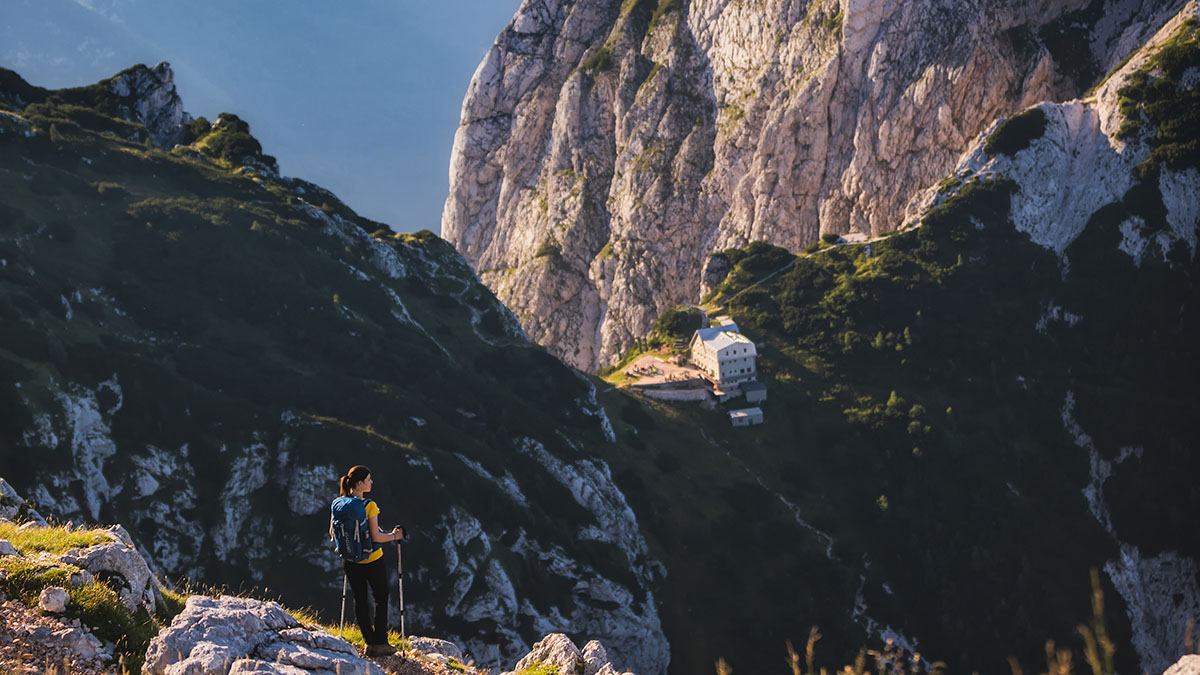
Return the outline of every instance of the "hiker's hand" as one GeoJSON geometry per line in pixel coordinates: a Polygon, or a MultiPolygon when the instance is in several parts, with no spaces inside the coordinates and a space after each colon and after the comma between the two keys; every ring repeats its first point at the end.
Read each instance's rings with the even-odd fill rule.
{"type": "Polygon", "coordinates": [[[401,527],[397,526],[393,528],[392,535],[396,541],[403,541],[406,537],[405,530],[401,527]]]}

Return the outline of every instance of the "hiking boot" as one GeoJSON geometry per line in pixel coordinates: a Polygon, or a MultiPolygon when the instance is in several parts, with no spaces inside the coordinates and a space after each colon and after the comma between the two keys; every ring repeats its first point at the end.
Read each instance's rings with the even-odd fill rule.
{"type": "Polygon", "coordinates": [[[369,645],[366,650],[367,656],[389,656],[394,654],[398,651],[395,647],[387,643],[382,643],[384,644],[369,645]]]}

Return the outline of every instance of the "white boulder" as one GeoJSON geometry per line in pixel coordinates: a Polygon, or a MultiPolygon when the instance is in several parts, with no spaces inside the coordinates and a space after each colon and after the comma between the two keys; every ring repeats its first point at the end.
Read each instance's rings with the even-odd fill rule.
{"type": "Polygon", "coordinates": [[[94,575],[102,572],[119,577],[124,583],[119,593],[124,604],[131,612],[140,607],[152,613],[161,597],[160,585],[141,553],[134,546],[127,532],[119,526],[109,529],[109,536],[114,540],[110,543],[100,544],[83,549],[71,549],[58,558],[63,563],[76,566],[94,575]]]}
{"type": "Polygon", "coordinates": [[[235,662],[229,671],[229,675],[310,675],[310,671],[293,666],[277,663],[268,662],[254,659],[242,659],[235,662]]]}
{"type": "Polygon", "coordinates": [[[519,672],[527,669],[539,663],[557,666],[560,674],[566,675],[576,673],[577,663],[582,657],[582,653],[566,635],[561,633],[551,633],[535,644],[529,653],[516,664],[514,671],[519,672]]]}
{"type": "Polygon", "coordinates": [[[99,639],[78,627],[69,627],[54,633],[55,638],[61,643],[64,648],[72,653],[78,658],[88,661],[105,661],[111,659],[111,654],[107,652],[99,639]]]}
{"type": "Polygon", "coordinates": [[[462,649],[455,643],[444,640],[427,637],[411,637],[409,640],[409,646],[414,650],[428,655],[433,654],[439,654],[448,658],[452,658],[461,660],[463,657],[462,649]]]}
{"type": "Polygon", "coordinates": [[[69,595],[65,588],[57,587],[46,587],[41,592],[39,598],[39,608],[46,612],[55,613],[63,613],[70,601],[69,595]]]}
{"type": "Polygon", "coordinates": [[[1185,655],[1181,658],[1164,672],[1164,675],[1200,675],[1200,654],[1185,655]]]}
{"type": "Polygon", "coordinates": [[[598,640],[592,640],[587,643],[584,648],[582,654],[582,659],[584,663],[584,671],[583,675],[596,675],[607,664],[611,668],[606,650],[598,640]]]}
{"type": "Polygon", "coordinates": [[[513,675],[539,664],[557,667],[557,672],[561,675],[614,675],[618,672],[608,660],[605,648],[596,640],[589,641],[582,652],[564,633],[551,633],[535,644],[531,651],[516,664],[514,670],[502,675],[513,675]]]}
{"type": "Polygon", "coordinates": [[[338,673],[342,675],[383,675],[383,671],[372,662],[359,657],[356,649],[348,643],[325,633],[304,628],[277,603],[226,596],[219,598],[191,596],[183,612],[150,643],[143,672],[147,675],[163,675],[181,673],[200,675],[240,673],[270,673],[289,675],[338,673]]]}

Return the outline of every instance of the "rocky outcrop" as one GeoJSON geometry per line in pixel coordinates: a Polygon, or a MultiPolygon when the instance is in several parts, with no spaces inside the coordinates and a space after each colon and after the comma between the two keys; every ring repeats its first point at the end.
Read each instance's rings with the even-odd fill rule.
{"type": "Polygon", "coordinates": [[[39,598],[38,605],[41,610],[50,613],[61,613],[65,611],[70,599],[66,589],[59,587],[49,587],[42,589],[39,598]]]}
{"type": "MultiPolygon", "coordinates": [[[[122,527],[116,526],[104,532],[111,540],[81,549],[72,549],[58,555],[43,552],[33,556],[40,563],[67,568],[74,571],[73,577],[83,583],[100,576],[117,591],[126,608],[132,612],[140,610],[153,614],[163,601],[161,593],[162,585],[149,567],[146,561],[122,527]]],[[[23,556],[24,552],[17,549],[9,542],[0,540],[0,555],[23,556]]],[[[38,527],[31,523],[24,527],[38,527]]]]}
{"type": "MultiPolygon", "coordinates": [[[[0,584],[0,663],[32,660],[36,663],[62,665],[68,672],[91,673],[106,671],[114,655],[114,645],[104,643],[92,633],[94,626],[86,626],[77,619],[68,620],[64,614],[71,606],[71,589],[58,586],[45,586],[37,593],[36,612],[18,600],[4,598],[4,586],[0,584]]],[[[67,584],[72,588],[92,583],[100,574],[108,585],[120,588],[129,609],[134,610],[140,604],[136,598],[146,598],[149,603],[140,605],[151,613],[155,610],[155,601],[160,601],[158,582],[149,571],[144,560],[129,541],[127,534],[119,526],[106,532],[114,543],[98,544],[82,551],[72,550],[61,556],[43,552],[28,555],[7,540],[0,540],[0,557],[21,558],[20,563],[32,562],[35,567],[66,570],[67,584]]],[[[0,477],[0,502],[4,507],[0,512],[0,521],[21,522],[19,532],[48,527],[46,521],[29,506],[4,479],[0,477]]],[[[0,566],[0,582],[6,578],[11,567],[7,564],[0,566]]]]}
{"type": "Polygon", "coordinates": [[[242,673],[264,673],[364,675],[383,675],[383,671],[378,665],[360,657],[353,645],[324,632],[308,630],[276,603],[226,596],[218,598],[191,596],[183,612],[156,636],[148,649],[143,672],[149,675],[188,673],[198,675],[242,673]]]}
{"type": "Polygon", "coordinates": [[[512,671],[507,672],[502,675],[515,675],[540,666],[547,670],[552,669],[562,675],[616,675],[620,673],[609,660],[605,648],[596,640],[589,641],[582,651],[563,633],[551,633],[534,645],[530,652],[519,660],[512,671]]]}
{"type": "Polygon", "coordinates": [[[30,522],[43,526],[47,524],[44,518],[25,501],[5,479],[0,478],[0,519],[19,523],[30,522]]]}
{"type": "Polygon", "coordinates": [[[759,239],[798,250],[827,232],[876,234],[896,228],[912,194],[944,176],[970,141],[995,118],[1042,100],[1062,100],[1077,94],[1151,34],[1183,2],[1122,2],[1099,14],[1083,0],[951,3],[880,0],[772,0],[763,4],[710,0],[634,2],[611,0],[526,0],[479,67],[467,93],[453,151],[442,233],[470,260],[484,281],[515,311],[529,335],[575,366],[588,371],[612,362],[667,307],[696,299],[706,254],[759,239]]]}
{"type": "Polygon", "coordinates": [[[119,594],[123,603],[131,612],[141,608],[152,614],[162,602],[161,590],[162,586],[124,528],[119,525],[108,529],[107,534],[113,539],[111,543],[98,544],[84,549],[72,549],[57,558],[62,563],[76,566],[94,575],[102,575],[107,578],[119,580],[119,594]]]}
{"type": "MultiPolygon", "coordinates": [[[[577,504],[591,514],[595,523],[579,530],[579,539],[616,545],[638,583],[637,587],[616,581],[589,562],[521,527],[512,534],[513,541],[503,544],[487,534],[480,519],[461,508],[452,508],[435,530],[446,532],[442,547],[447,569],[441,573],[449,589],[447,613],[473,622],[496,620],[495,637],[491,643],[470,634],[454,636],[482,662],[497,663],[513,652],[519,654],[526,644],[517,621],[530,624],[537,635],[561,630],[577,634],[602,635],[622,663],[636,664],[641,672],[665,673],[670,660],[670,647],[662,628],[653,591],[656,570],[646,556],[647,545],[632,511],[613,481],[609,467],[599,460],[579,459],[570,463],[554,456],[538,441],[526,437],[518,445],[518,453],[532,458],[547,472],[547,484],[557,481],[577,504]],[[520,595],[507,565],[499,554],[516,559],[523,565],[544,564],[551,568],[556,583],[569,584],[574,590],[571,600],[556,597],[537,599],[520,595]]],[[[510,499],[526,506],[527,500],[514,479],[488,476],[490,482],[511,485],[510,499]]],[[[419,610],[414,620],[425,624],[431,619],[419,610]]]]}
{"type": "MultiPolygon", "coordinates": [[[[163,602],[161,591],[163,587],[125,529],[118,525],[99,532],[111,541],[99,543],[80,549],[71,549],[59,555],[42,552],[35,556],[40,562],[75,570],[71,578],[84,582],[100,576],[118,592],[127,609],[134,613],[141,609],[152,615],[163,602]]],[[[4,508],[0,513],[0,521],[23,522],[22,529],[50,527],[40,515],[28,508],[27,504],[4,479],[0,477],[0,494],[4,508]]],[[[49,611],[62,611],[61,606],[65,605],[65,591],[49,589],[43,595],[43,608],[49,611]]],[[[16,548],[11,542],[0,540],[0,556],[24,556],[25,552],[16,548]]]]}
{"type": "MultiPolygon", "coordinates": [[[[988,141],[1004,133],[1002,118],[977,137],[950,174],[953,187],[932,187],[917,195],[906,208],[906,221],[911,220],[957,193],[957,187],[974,179],[999,178],[1013,180],[1018,188],[1013,197],[1011,217],[1018,230],[1028,233],[1033,241],[1062,255],[1102,207],[1121,202],[1138,179],[1134,168],[1149,157],[1151,147],[1146,138],[1121,138],[1118,133],[1124,120],[1118,93],[1136,71],[1142,69],[1161,46],[1178,33],[1184,22],[1200,13],[1195,0],[1190,1],[1089,96],[1060,104],[1042,103],[1029,112],[1045,118],[1044,128],[1023,140],[1026,147],[1016,152],[999,152],[988,141]]],[[[1166,227],[1152,238],[1164,255],[1176,242],[1185,245],[1191,257],[1196,253],[1198,212],[1195,196],[1200,188],[1200,175],[1193,169],[1179,171],[1163,168],[1158,185],[1166,227]]],[[[1148,249],[1136,243],[1144,224],[1129,223],[1121,248],[1137,261],[1148,249]]]]}
{"type": "Polygon", "coordinates": [[[422,654],[427,657],[433,655],[439,655],[448,659],[463,659],[462,649],[456,644],[450,641],[427,637],[408,637],[408,649],[422,654]]]}
{"type": "Polygon", "coordinates": [[[183,109],[183,103],[175,88],[173,71],[167,62],[161,62],[152,68],[141,65],[126,70],[111,79],[107,84],[112,93],[123,99],[122,112],[126,118],[145,125],[153,142],[157,147],[170,148],[180,141],[184,135],[183,125],[192,119],[183,109]]]}

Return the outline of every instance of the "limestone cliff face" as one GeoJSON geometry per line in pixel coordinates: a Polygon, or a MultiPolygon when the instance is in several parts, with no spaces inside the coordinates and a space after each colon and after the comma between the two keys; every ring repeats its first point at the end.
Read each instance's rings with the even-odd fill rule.
{"type": "MultiPolygon", "coordinates": [[[[1028,233],[1033,241],[1056,252],[1069,266],[1068,246],[1077,239],[1102,208],[1121,203],[1140,179],[1134,167],[1148,159],[1153,146],[1144,133],[1123,138],[1119,131],[1126,118],[1121,109],[1119,92],[1181,28],[1186,20],[1200,18],[1200,2],[1189,0],[1174,16],[1163,22],[1148,40],[1086,96],[1061,103],[1042,103],[1028,112],[1036,112],[1046,121],[1040,131],[1025,139],[1026,146],[1014,152],[989,150],[988,141],[1003,133],[1001,127],[1006,120],[998,120],[970,144],[945,182],[915,195],[906,208],[906,223],[955,193],[959,184],[975,179],[998,178],[1012,180],[1018,187],[1012,201],[1012,222],[1020,230],[1028,233]]],[[[1190,259],[1196,254],[1200,209],[1196,196],[1200,189],[1200,176],[1194,168],[1173,169],[1163,165],[1153,192],[1161,198],[1162,227],[1148,228],[1144,218],[1136,214],[1121,224],[1122,241],[1119,246],[1139,266],[1146,255],[1167,256],[1172,246],[1182,245],[1190,259]]],[[[1186,78],[1183,87],[1196,87],[1195,81],[1186,78]]]]}
{"type": "Polygon", "coordinates": [[[184,138],[183,124],[191,120],[191,116],[183,110],[182,100],[176,90],[173,71],[168,63],[162,62],[152,68],[140,65],[114,76],[108,83],[110,91],[125,100],[120,110],[126,118],[144,125],[150,133],[151,139],[157,147],[170,148],[184,138]]]}
{"type": "Polygon", "coordinates": [[[706,254],[757,239],[800,250],[826,232],[876,234],[898,227],[911,196],[946,175],[971,139],[998,117],[1039,101],[1072,99],[1155,31],[1182,5],[1182,0],[1040,0],[967,2],[866,0],[526,0],[480,65],[467,93],[453,152],[442,232],[475,267],[484,281],[516,312],[529,335],[575,366],[589,370],[612,362],[667,306],[696,301],[706,254]]]}

